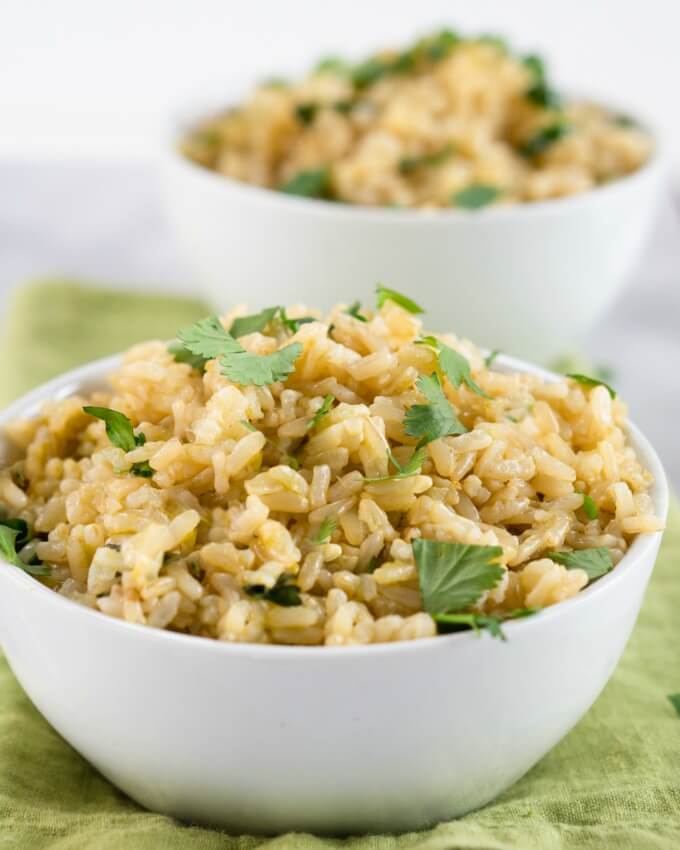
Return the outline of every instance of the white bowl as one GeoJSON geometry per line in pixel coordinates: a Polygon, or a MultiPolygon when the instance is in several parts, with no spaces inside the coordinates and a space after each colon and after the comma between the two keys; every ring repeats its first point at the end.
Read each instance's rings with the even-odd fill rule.
{"type": "MultiPolygon", "coordinates": [[[[0,640],[13,671],[36,707],[64,738],[114,784],[144,806],[182,819],[219,825],[234,831],[269,833],[292,830],[338,833],[411,830],[466,813],[490,801],[526,772],[569,731],[593,703],[614,670],[632,630],[658,550],[661,533],[640,535],[614,570],[572,599],[505,627],[507,642],[467,632],[402,643],[340,648],[320,648],[230,644],[125,623],[76,604],[46,588],[14,566],[0,563],[0,640]]],[[[120,360],[110,357],[64,375],[20,399],[0,415],[0,428],[17,416],[33,415],[42,401],[99,388],[120,360]]],[[[630,440],[656,481],[652,492],[658,517],[666,518],[668,497],[666,478],[656,453],[633,425],[630,440]]],[[[510,358],[501,358],[499,367],[545,374],[510,358]]]]}
{"type": "Polygon", "coordinates": [[[349,302],[361,297],[379,282],[413,296],[429,313],[429,325],[438,331],[453,328],[476,342],[543,363],[567,351],[598,318],[624,284],[647,236],[663,171],[659,150],[638,172],[580,195],[552,201],[493,207],[478,211],[371,208],[298,198],[236,181],[193,163],[177,151],[178,138],[196,121],[190,119],[174,130],[160,155],[161,174],[167,211],[199,282],[218,308],[244,301],[257,308],[294,300],[329,307],[340,300],[349,302]]]}

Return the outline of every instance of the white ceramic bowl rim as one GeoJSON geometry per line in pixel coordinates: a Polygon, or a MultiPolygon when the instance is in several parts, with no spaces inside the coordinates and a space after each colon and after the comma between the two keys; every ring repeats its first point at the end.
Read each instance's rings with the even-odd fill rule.
{"type": "Polygon", "coordinates": [[[362,206],[357,204],[339,203],[290,195],[268,188],[261,187],[220,174],[191,160],[179,151],[179,140],[204,117],[224,110],[224,104],[221,109],[203,109],[180,113],[180,117],[170,122],[169,131],[164,134],[163,155],[171,162],[216,188],[242,195],[243,199],[285,208],[289,205],[300,212],[345,218],[357,218],[378,222],[408,222],[411,226],[424,225],[432,226],[433,222],[450,226],[453,221],[472,221],[505,220],[535,215],[557,214],[573,210],[577,211],[603,197],[622,192],[655,175],[666,168],[667,156],[660,135],[646,117],[639,117],[639,110],[628,110],[611,103],[606,108],[616,114],[629,115],[654,140],[654,148],[648,160],[636,171],[578,194],[543,201],[519,202],[506,205],[493,205],[473,211],[453,208],[419,209],[362,206]]]}
{"type": "MultiPolygon", "coordinates": [[[[482,636],[472,631],[465,631],[408,641],[341,647],[317,647],[225,642],[215,639],[183,634],[131,623],[95,611],[58,594],[15,566],[5,562],[2,569],[8,571],[5,576],[30,592],[46,594],[54,605],[68,606],[72,616],[91,618],[92,626],[112,629],[112,638],[121,629],[135,632],[147,640],[173,641],[196,647],[196,651],[234,653],[263,657],[275,655],[278,662],[288,658],[323,655],[335,659],[349,658],[369,653],[396,653],[425,651],[433,642],[479,640],[482,636]]],[[[0,413],[0,429],[13,419],[35,415],[44,400],[65,398],[80,390],[101,387],[107,375],[120,365],[121,355],[113,355],[72,370],[38,387],[14,402],[0,413]]],[[[652,552],[661,532],[639,534],[624,556],[614,569],[572,598],[549,607],[528,618],[505,622],[502,627],[509,641],[516,630],[536,628],[548,620],[567,616],[585,600],[602,595],[652,552]]],[[[652,492],[656,516],[665,521],[668,510],[669,493],[666,477],[660,460],[651,445],[634,424],[628,423],[628,434],[643,463],[654,477],[652,492]]],[[[550,380],[559,380],[560,376],[501,354],[494,363],[508,372],[523,372],[538,375],[550,380]]]]}

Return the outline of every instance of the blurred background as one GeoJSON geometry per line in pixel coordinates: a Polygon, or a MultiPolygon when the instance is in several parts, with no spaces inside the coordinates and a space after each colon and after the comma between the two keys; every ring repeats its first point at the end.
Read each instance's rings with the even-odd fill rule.
{"type": "Polygon", "coordinates": [[[13,288],[36,276],[56,275],[90,279],[143,290],[191,292],[194,288],[164,216],[153,163],[169,117],[182,107],[238,92],[269,74],[293,75],[327,53],[358,57],[376,47],[410,42],[417,35],[446,25],[464,32],[498,32],[522,52],[536,51],[546,58],[557,85],[617,104],[648,118],[660,130],[671,161],[668,186],[647,251],[614,308],[583,342],[583,352],[591,363],[611,369],[614,382],[631,406],[634,417],[659,447],[677,485],[680,481],[680,461],[672,435],[680,418],[680,228],[678,220],[680,175],[680,109],[678,105],[680,4],[666,0],[594,0],[588,3],[547,3],[542,0],[476,0],[475,4],[426,0],[408,4],[379,0],[368,3],[319,3],[308,0],[253,0],[239,4],[215,0],[119,0],[115,4],[78,0],[3,0],[0,15],[0,317],[13,288]]]}

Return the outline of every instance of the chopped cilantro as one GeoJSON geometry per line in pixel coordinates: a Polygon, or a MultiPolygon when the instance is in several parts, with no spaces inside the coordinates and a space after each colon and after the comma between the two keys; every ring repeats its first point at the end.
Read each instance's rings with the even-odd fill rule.
{"type": "Polygon", "coordinates": [[[680,693],[673,693],[668,695],[667,694],[667,698],[675,710],[679,717],[680,715],[680,693]]]}
{"type": "Polygon", "coordinates": [[[320,107],[318,103],[310,102],[306,102],[297,105],[295,109],[295,115],[300,122],[305,125],[309,125],[313,122],[320,107]]]}
{"type": "Polygon", "coordinates": [[[451,543],[420,538],[413,541],[412,546],[417,567],[420,588],[424,610],[433,616],[456,613],[478,602],[484,592],[496,586],[503,576],[504,568],[497,562],[503,551],[500,546],[486,546],[451,543]]]}
{"type": "Polygon", "coordinates": [[[89,415],[104,421],[107,435],[112,444],[126,452],[132,451],[137,447],[144,444],[146,440],[143,434],[135,435],[131,421],[127,416],[120,412],[109,408],[90,406],[84,406],[83,411],[89,415]]]}
{"type": "Polygon", "coordinates": [[[311,430],[317,426],[323,417],[325,417],[330,411],[336,398],[331,394],[327,394],[324,398],[321,406],[316,411],[307,425],[306,430],[311,430]]]}
{"type": "Polygon", "coordinates": [[[418,343],[426,345],[432,348],[437,352],[439,365],[442,371],[455,387],[460,387],[462,382],[471,390],[483,398],[490,399],[491,397],[482,390],[472,377],[470,364],[466,358],[454,349],[432,336],[428,336],[418,340],[418,343]]]}
{"type": "Polygon", "coordinates": [[[348,63],[344,60],[338,57],[328,57],[319,61],[315,68],[315,72],[319,72],[332,73],[341,76],[346,76],[350,74],[351,69],[348,63]]]}
{"type": "Polygon", "coordinates": [[[28,541],[29,531],[27,523],[18,519],[8,519],[0,522],[0,554],[7,562],[18,567],[29,574],[35,576],[46,576],[51,574],[51,570],[35,558],[36,563],[26,563],[19,555],[16,549],[22,547],[28,541]]]}
{"type": "Polygon", "coordinates": [[[364,88],[373,84],[385,76],[394,72],[394,62],[381,59],[377,57],[373,57],[359,64],[351,73],[352,81],[357,88],[364,88]]]}
{"type": "Polygon", "coordinates": [[[519,149],[520,154],[527,158],[531,158],[536,157],[542,154],[555,143],[562,139],[569,134],[571,127],[563,121],[559,121],[542,128],[521,145],[519,149]]]}
{"type": "Polygon", "coordinates": [[[419,439],[419,447],[445,436],[459,435],[465,433],[468,429],[459,421],[451,404],[444,394],[438,376],[434,373],[430,376],[420,376],[416,382],[417,389],[427,398],[427,404],[415,404],[407,409],[404,419],[404,431],[408,435],[419,439]]]}
{"type": "Polygon", "coordinates": [[[556,110],[561,108],[562,102],[559,94],[548,86],[545,82],[533,84],[526,92],[527,98],[537,105],[547,109],[552,109],[556,110]]]}
{"type": "Polygon", "coordinates": [[[373,478],[365,478],[366,483],[375,483],[406,478],[418,474],[427,457],[427,450],[426,446],[421,446],[416,448],[404,465],[400,464],[388,447],[387,453],[388,459],[398,472],[385,476],[373,478]]]}
{"type": "Polygon", "coordinates": [[[244,587],[245,592],[252,597],[262,599],[284,607],[297,606],[301,604],[301,600],[299,588],[286,576],[282,574],[272,588],[267,588],[262,585],[253,585],[244,587]]]}
{"type": "Polygon", "coordinates": [[[279,190],[283,193],[303,197],[321,199],[329,199],[331,195],[330,173],[327,167],[318,169],[300,172],[279,187],[279,190]]]}
{"type": "Polygon", "coordinates": [[[316,531],[309,539],[309,544],[313,546],[325,544],[330,541],[331,537],[337,526],[337,519],[332,516],[324,519],[316,531]]]}
{"type": "Polygon", "coordinates": [[[233,322],[229,331],[232,337],[236,338],[261,331],[273,320],[280,308],[277,306],[264,309],[259,313],[237,318],[233,322]]]}
{"type": "Polygon", "coordinates": [[[425,155],[401,158],[398,167],[401,174],[406,175],[425,167],[434,167],[440,165],[454,153],[454,145],[448,144],[436,151],[425,155]]]}
{"type": "Polygon", "coordinates": [[[617,393],[609,384],[602,380],[577,373],[567,373],[566,377],[568,377],[577,382],[585,386],[589,387],[604,386],[607,390],[611,398],[615,400],[617,393]]]}
{"type": "Polygon", "coordinates": [[[376,306],[379,310],[386,301],[390,300],[411,314],[417,314],[424,313],[423,309],[411,299],[391,289],[385,287],[379,284],[376,288],[376,306]]]}
{"type": "Polygon", "coordinates": [[[306,324],[311,323],[318,320],[310,316],[297,318],[288,318],[285,307],[279,307],[279,319],[283,326],[290,332],[294,334],[298,331],[300,326],[306,324]]]}
{"type": "Polygon", "coordinates": [[[365,323],[368,320],[359,312],[361,308],[361,303],[358,301],[354,301],[345,312],[349,315],[358,320],[365,323]]]}
{"type": "Polygon", "coordinates": [[[490,368],[499,355],[502,353],[500,350],[493,350],[485,357],[484,362],[486,368],[490,368]]]}
{"type": "Polygon", "coordinates": [[[302,345],[296,342],[265,356],[247,352],[235,338],[224,329],[216,315],[202,320],[181,331],[178,336],[186,348],[194,354],[210,359],[219,357],[222,373],[232,381],[243,386],[252,385],[261,386],[283,380],[293,371],[295,362],[302,352],[302,345]]]}
{"type": "Polygon", "coordinates": [[[204,370],[208,358],[192,354],[179,340],[175,340],[168,345],[168,352],[173,355],[175,361],[188,364],[192,368],[200,372],[204,370]]]}
{"type": "Polygon", "coordinates": [[[454,193],[451,200],[453,205],[462,208],[472,210],[481,208],[488,205],[496,200],[501,194],[500,190],[492,186],[481,184],[473,184],[460,191],[454,193]]]}
{"type": "Polygon", "coordinates": [[[507,640],[502,629],[502,624],[507,621],[527,617],[536,613],[542,609],[534,607],[517,609],[503,614],[501,616],[484,614],[475,612],[466,613],[436,614],[433,618],[437,624],[439,633],[445,633],[469,628],[477,632],[486,629],[492,637],[507,640]]]}
{"type": "Polygon", "coordinates": [[[589,583],[609,572],[613,567],[613,561],[610,549],[605,546],[581,550],[548,552],[546,557],[570,569],[582,569],[588,575],[589,583]]]}
{"type": "Polygon", "coordinates": [[[596,520],[599,514],[599,508],[595,502],[589,494],[583,493],[583,499],[582,508],[590,520],[596,520]]]}

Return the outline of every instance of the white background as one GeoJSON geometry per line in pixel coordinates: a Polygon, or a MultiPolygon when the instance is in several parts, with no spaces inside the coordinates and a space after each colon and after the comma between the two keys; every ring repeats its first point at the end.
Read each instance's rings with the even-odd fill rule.
{"type": "Polygon", "coordinates": [[[471,0],[377,0],[333,2],[316,0],[97,0],[0,0],[0,154],[142,154],[151,151],[164,117],[176,107],[190,103],[199,92],[233,91],[264,75],[301,69],[318,57],[332,52],[359,55],[371,48],[410,41],[417,34],[445,25],[467,32],[497,32],[506,34],[520,50],[538,50],[549,57],[557,80],[573,90],[601,95],[648,114],[664,129],[680,166],[680,103],[677,92],[680,81],[680,2],[673,0],[471,0]]]}

